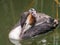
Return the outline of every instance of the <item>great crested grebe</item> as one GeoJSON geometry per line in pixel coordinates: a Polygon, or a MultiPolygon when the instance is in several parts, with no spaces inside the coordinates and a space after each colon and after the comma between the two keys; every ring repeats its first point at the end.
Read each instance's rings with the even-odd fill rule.
{"type": "Polygon", "coordinates": [[[36,13],[35,9],[31,9],[27,12],[24,12],[21,16],[21,21],[20,19],[18,23],[17,23],[9,34],[9,39],[13,44],[18,45],[22,45],[18,42],[21,40],[21,37],[24,31],[25,32],[28,28],[33,27],[31,26],[35,24],[35,17],[32,15],[36,14],[36,13]],[[25,28],[26,28],[26,29],[25,30],[25,28]],[[24,29],[24,30],[23,31],[23,29],[24,29]]]}
{"type": "Polygon", "coordinates": [[[23,13],[21,17],[21,19],[17,25],[16,24],[15,28],[13,28],[11,32],[9,34],[9,39],[13,44],[17,45],[21,45],[19,41],[23,40],[24,39],[28,39],[34,37],[43,33],[45,33],[49,31],[51,31],[51,30],[56,28],[58,24],[58,20],[54,19],[51,17],[45,14],[41,13],[37,13],[35,9],[32,8],[28,11],[23,13]]]}

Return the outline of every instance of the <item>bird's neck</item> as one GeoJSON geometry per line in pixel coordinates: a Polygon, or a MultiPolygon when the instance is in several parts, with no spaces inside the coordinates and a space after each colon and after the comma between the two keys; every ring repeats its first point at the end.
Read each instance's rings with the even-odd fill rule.
{"type": "Polygon", "coordinates": [[[27,17],[26,24],[33,25],[35,22],[35,17],[30,13],[27,17]]]}
{"type": "Polygon", "coordinates": [[[31,13],[27,16],[27,18],[25,23],[27,24],[24,24],[23,29],[22,33],[23,31],[23,33],[28,30],[28,29],[32,27],[33,23],[35,23],[34,20],[35,20],[31,13]]]}

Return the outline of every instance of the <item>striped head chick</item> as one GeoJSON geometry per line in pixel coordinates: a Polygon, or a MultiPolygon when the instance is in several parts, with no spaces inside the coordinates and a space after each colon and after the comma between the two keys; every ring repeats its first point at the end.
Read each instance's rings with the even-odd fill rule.
{"type": "Polygon", "coordinates": [[[36,10],[34,8],[29,9],[29,11],[28,11],[29,13],[27,17],[26,24],[29,24],[29,25],[34,25],[36,21],[35,15],[36,15],[36,10]],[[29,21],[27,22],[27,21],[29,21]],[[28,22],[30,22],[28,23],[28,22]]]}
{"type": "Polygon", "coordinates": [[[25,24],[23,28],[24,28],[24,32],[33,26],[34,26],[34,25],[36,21],[36,19],[34,15],[36,15],[36,10],[34,8],[30,8],[32,9],[29,9],[28,13],[29,11],[29,13],[25,22],[25,24]]]}

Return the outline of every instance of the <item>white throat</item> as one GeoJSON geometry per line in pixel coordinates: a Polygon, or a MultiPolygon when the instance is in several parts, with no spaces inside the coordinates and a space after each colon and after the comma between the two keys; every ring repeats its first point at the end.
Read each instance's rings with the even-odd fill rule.
{"type": "Polygon", "coordinates": [[[19,26],[15,27],[17,28],[12,29],[12,30],[9,34],[9,38],[14,39],[20,40],[19,39],[21,38],[19,36],[21,32],[21,25],[19,26]]]}
{"type": "Polygon", "coordinates": [[[24,30],[23,32],[27,31],[31,26],[29,23],[29,19],[27,19],[25,23],[26,23],[26,25],[24,25],[23,29],[24,27],[24,30]]]}

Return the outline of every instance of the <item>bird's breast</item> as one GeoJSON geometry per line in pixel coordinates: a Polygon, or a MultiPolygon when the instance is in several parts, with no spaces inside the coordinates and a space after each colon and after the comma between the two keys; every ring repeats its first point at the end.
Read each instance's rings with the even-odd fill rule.
{"type": "Polygon", "coordinates": [[[21,32],[21,26],[17,26],[16,28],[12,29],[12,30],[9,34],[9,38],[14,39],[20,40],[19,39],[21,38],[19,36],[21,32]]]}

